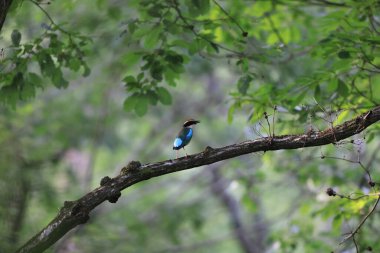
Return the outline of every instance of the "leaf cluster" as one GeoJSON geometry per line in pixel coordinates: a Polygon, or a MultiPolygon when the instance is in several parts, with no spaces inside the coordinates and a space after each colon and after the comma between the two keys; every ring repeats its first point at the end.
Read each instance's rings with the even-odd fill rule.
{"type": "Polygon", "coordinates": [[[67,70],[77,72],[82,69],[84,77],[90,75],[90,70],[85,61],[86,54],[85,49],[86,45],[90,42],[89,38],[80,35],[70,34],[62,34],[61,30],[54,26],[45,26],[45,31],[41,36],[29,42],[22,43],[22,35],[20,31],[14,30],[11,35],[11,45],[2,50],[3,56],[0,62],[0,102],[11,107],[15,107],[18,101],[25,101],[35,97],[38,89],[46,89],[50,83],[57,88],[67,88],[69,81],[65,77],[67,70]]]}

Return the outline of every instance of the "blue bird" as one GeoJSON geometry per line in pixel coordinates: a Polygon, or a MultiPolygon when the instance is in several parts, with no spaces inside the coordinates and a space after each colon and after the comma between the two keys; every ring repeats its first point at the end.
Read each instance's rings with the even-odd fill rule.
{"type": "Polygon", "coordinates": [[[193,131],[192,126],[198,123],[200,123],[201,122],[193,119],[188,119],[190,120],[185,121],[181,130],[178,134],[174,141],[173,148],[173,150],[176,150],[176,155],[178,159],[178,149],[179,151],[182,147],[185,151],[187,157],[187,155],[186,151],[184,148],[190,141],[193,135],[193,131]]]}

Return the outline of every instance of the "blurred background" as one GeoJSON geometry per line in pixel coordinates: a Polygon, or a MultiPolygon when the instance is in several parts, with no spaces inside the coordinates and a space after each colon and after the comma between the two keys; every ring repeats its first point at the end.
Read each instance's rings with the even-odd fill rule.
{"type": "MultiPolygon", "coordinates": [[[[171,96],[165,104],[152,105],[138,117],[135,111],[125,108],[126,88],[123,77],[137,74],[140,66],[130,53],[144,48],[147,44],[138,45],[131,42],[125,27],[133,20],[144,17],[141,11],[143,5],[137,1],[63,1],[39,2],[55,22],[71,32],[77,32],[91,39],[84,49],[86,62],[91,72],[86,76],[64,69],[63,75],[70,85],[65,89],[45,85],[33,98],[21,102],[15,107],[0,107],[0,252],[13,252],[53,219],[64,201],[77,199],[98,186],[104,176],[114,177],[130,160],[138,160],[143,164],[176,158],[172,147],[174,139],[186,119],[193,118],[202,122],[195,126],[193,139],[186,149],[188,154],[200,153],[206,146],[219,147],[269,135],[269,127],[263,115],[264,110],[270,115],[269,120],[277,135],[303,133],[311,128],[315,130],[328,128],[333,120],[339,123],[374,105],[362,98],[350,87],[345,91],[328,82],[320,90],[301,87],[304,96],[295,102],[298,90],[297,80],[306,75],[313,75],[326,60],[316,49],[317,60],[310,57],[310,41],[322,38],[336,27],[327,28],[334,15],[345,15],[327,7],[315,5],[304,6],[298,17],[293,5],[278,7],[271,20],[263,21],[274,1],[236,1],[220,1],[230,13],[252,13],[251,19],[238,21],[249,23],[249,32],[256,35],[248,38],[277,62],[253,61],[246,68],[254,68],[256,77],[248,98],[242,95],[241,68],[227,53],[218,57],[211,53],[196,53],[186,58],[183,71],[175,87],[168,87],[171,96]],[[270,28],[260,37],[251,30],[260,29],[263,34],[272,21],[283,33],[286,29],[285,45],[280,43],[275,29],[270,28]],[[338,101],[356,104],[355,110],[346,110],[351,104],[343,104],[338,101]],[[346,98],[336,98],[343,92],[349,93],[346,98]],[[326,113],[338,108],[340,113],[326,113]],[[322,101],[320,106],[315,101],[316,97],[322,101]],[[294,49],[290,54],[286,47],[294,49]],[[277,109],[273,119],[275,104],[277,109]]],[[[342,234],[353,229],[372,202],[366,199],[361,202],[334,199],[326,195],[325,190],[330,186],[342,193],[368,193],[372,191],[366,183],[366,175],[358,164],[346,160],[360,161],[370,168],[374,180],[378,174],[378,139],[375,128],[339,144],[291,151],[281,151],[251,154],[201,167],[144,181],[123,191],[122,196],[116,204],[104,203],[92,212],[88,223],[71,231],[46,252],[60,253],[79,252],[250,252],[355,252],[352,243],[339,245],[342,234]],[[320,159],[326,155],[333,159],[320,159]]],[[[10,13],[1,33],[0,47],[5,48],[10,44],[12,31],[17,28],[22,34],[21,43],[33,40],[48,30],[49,19],[33,1],[25,1],[15,12],[10,13]]],[[[377,238],[379,218],[377,213],[359,236],[362,248],[370,245],[376,253],[380,248],[377,238]]],[[[374,90],[374,100],[380,98],[374,90]]],[[[378,89],[377,78],[373,89],[378,89]]],[[[214,4],[211,10],[219,9],[214,4]]],[[[235,43],[226,41],[227,46],[235,43]]],[[[11,54],[10,48],[4,54],[11,54]]]]}

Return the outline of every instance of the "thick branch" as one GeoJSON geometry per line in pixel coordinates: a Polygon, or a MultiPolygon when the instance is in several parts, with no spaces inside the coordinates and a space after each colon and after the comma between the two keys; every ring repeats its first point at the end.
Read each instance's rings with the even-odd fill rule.
{"type": "Polygon", "coordinates": [[[0,33],[5,21],[6,16],[8,12],[10,5],[11,7],[12,1],[13,0],[0,0],[0,33]]]}
{"type": "Polygon", "coordinates": [[[154,163],[150,163],[142,165],[138,162],[132,162],[126,167],[122,169],[120,174],[112,179],[107,177],[102,180],[101,186],[95,189],[76,201],[66,201],[56,217],[43,229],[18,250],[18,252],[42,252],[52,245],[66,233],[73,228],[80,224],[84,223],[88,220],[90,212],[104,201],[116,202],[122,190],[141,181],[175,172],[210,164],[246,154],[264,151],[305,148],[306,147],[320,146],[334,143],[359,133],[372,124],[380,120],[380,106],[379,106],[353,119],[333,128],[329,128],[323,131],[297,135],[289,135],[272,137],[268,137],[252,140],[215,149],[208,147],[203,152],[186,157],[154,163]]]}

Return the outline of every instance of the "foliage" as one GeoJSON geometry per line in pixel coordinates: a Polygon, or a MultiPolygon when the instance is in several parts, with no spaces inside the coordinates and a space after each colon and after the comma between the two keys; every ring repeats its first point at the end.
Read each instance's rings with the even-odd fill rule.
{"type": "Polygon", "coordinates": [[[76,72],[83,66],[83,75],[86,76],[91,72],[84,60],[85,53],[83,47],[88,43],[89,39],[79,35],[61,33],[65,31],[55,26],[49,26],[45,26],[46,31],[42,35],[31,42],[20,44],[23,35],[17,30],[13,30],[11,34],[11,39],[12,45],[7,48],[6,56],[2,61],[0,66],[2,74],[0,78],[1,91],[0,94],[2,103],[15,107],[18,100],[25,101],[36,96],[37,89],[44,89],[47,87],[46,83],[43,79],[48,78],[52,85],[58,88],[66,88],[69,83],[63,76],[64,67],[76,72]],[[36,73],[37,63],[40,71],[36,73]]]}
{"type": "MultiPolygon", "coordinates": [[[[133,1],[129,4],[138,11],[137,15],[126,20],[122,33],[123,41],[132,51],[121,52],[119,61],[127,62],[129,68],[139,62],[139,69],[136,75],[127,75],[123,78],[128,96],[123,107],[128,111],[134,110],[140,117],[146,113],[149,104],[155,105],[159,102],[166,105],[171,104],[172,98],[165,85],[176,86],[176,81],[184,71],[184,67],[194,55],[199,54],[209,58],[218,55],[230,58],[237,66],[242,76],[237,83],[237,92],[230,93],[234,100],[232,108],[250,107],[254,102],[255,108],[250,112],[252,121],[257,120],[269,105],[280,104],[292,113],[305,114],[305,111],[293,110],[298,104],[311,104],[310,96],[336,108],[367,107],[378,103],[379,88],[372,86],[374,73],[378,72],[379,42],[374,15],[379,7],[377,0],[371,0],[364,3],[352,0],[341,3],[327,5],[323,8],[298,2],[262,1],[246,6],[242,2],[226,3],[226,8],[215,1],[147,1],[133,1]],[[356,96],[363,97],[358,105],[356,96]],[[305,61],[314,63],[304,65],[305,61]],[[288,97],[289,92],[294,96],[288,97]]],[[[43,35],[31,43],[20,46],[21,33],[15,30],[12,34],[12,53],[3,60],[13,64],[3,67],[7,74],[1,77],[3,101],[14,106],[17,100],[33,97],[37,87],[41,87],[41,76],[33,72],[28,72],[28,63],[37,59],[42,76],[50,78],[56,87],[65,87],[69,84],[62,76],[62,66],[77,72],[82,65],[85,75],[89,75],[89,69],[83,60],[83,48],[87,43],[88,38],[67,32],[58,26],[45,26],[46,30],[43,35]],[[67,36],[67,42],[62,42],[62,36],[67,36]],[[58,40],[57,30],[62,33],[58,40]]],[[[111,9],[111,15],[119,15],[115,9],[111,9]]]]}

